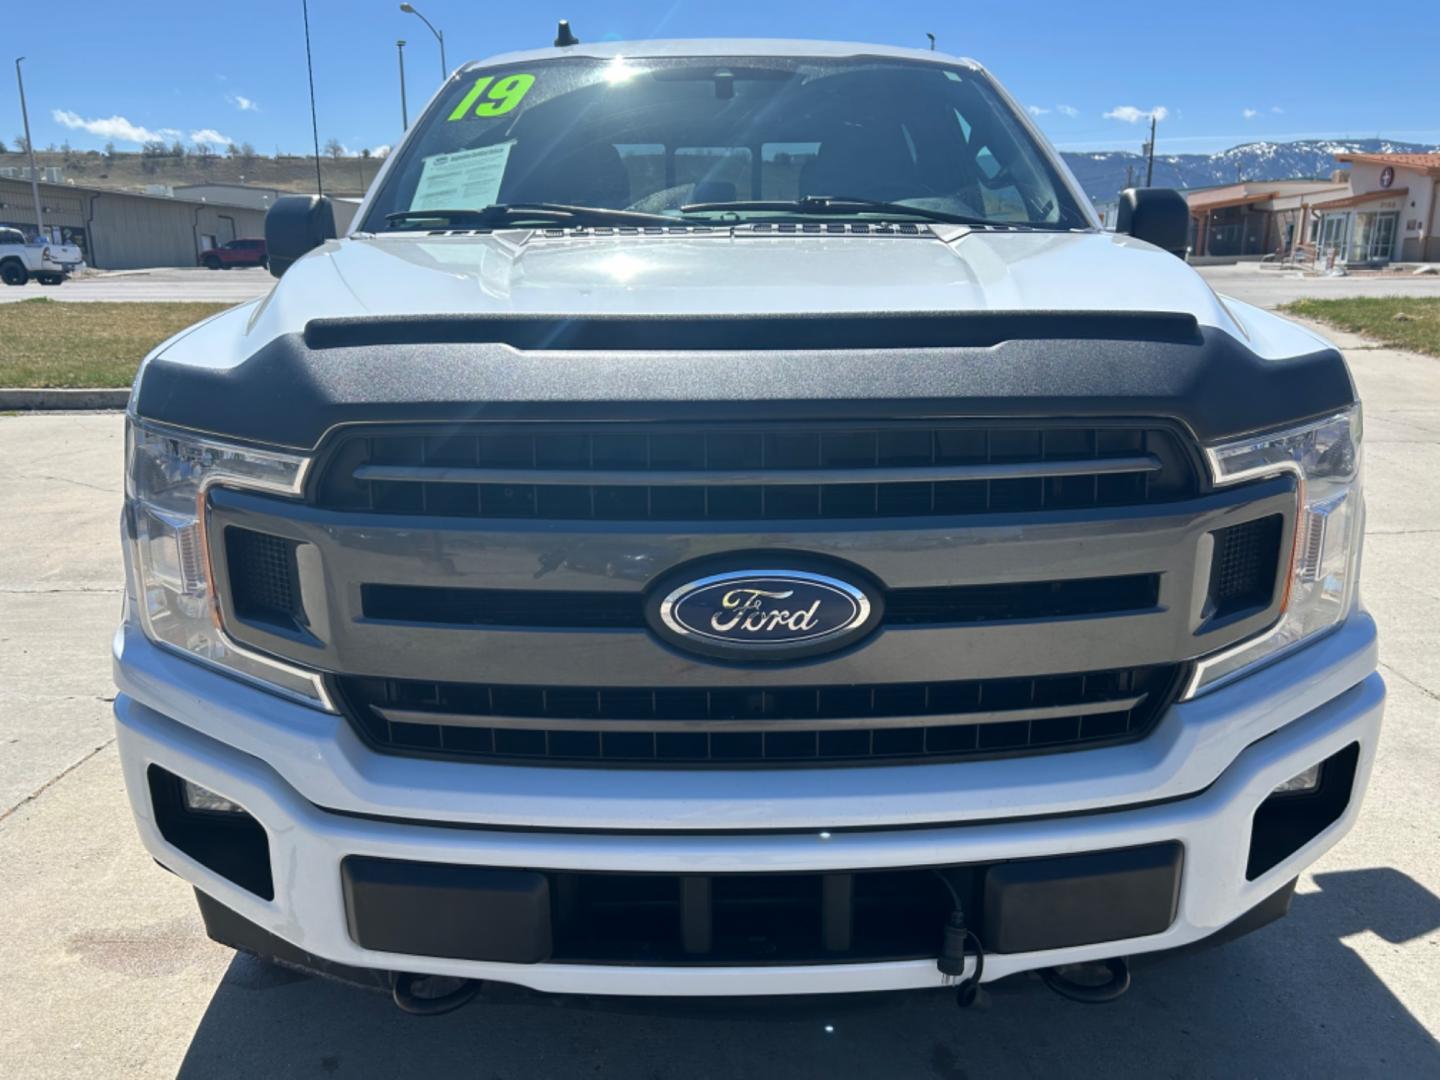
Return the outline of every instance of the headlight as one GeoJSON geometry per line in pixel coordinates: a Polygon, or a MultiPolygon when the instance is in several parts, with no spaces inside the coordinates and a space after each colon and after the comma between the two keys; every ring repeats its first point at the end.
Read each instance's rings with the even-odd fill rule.
{"type": "Polygon", "coordinates": [[[1356,407],[1298,428],[1214,447],[1206,452],[1217,484],[1226,485],[1287,471],[1296,473],[1299,483],[1299,508],[1282,612],[1278,623],[1264,634],[1200,662],[1190,689],[1191,694],[1215,685],[1263,661],[1267,661],[1338,624],[1348,614],[1355,592],[1364,517],[1361,481],[1361,409],[1356,407]]]}
{"type": "Polygon", "coordinates": [[[133,541],[130,560],[134,577],[132,591],[142,627],[151,641],[249,680],[313,704],[329,705],[317,675],[237,646],[224,635],[215,606],[204,526],[206,490],[215,483],[298,496],[308,458],[288,454],[252,449],[151,426],[133,420],[127,423],[126,494],[133,541]]]}

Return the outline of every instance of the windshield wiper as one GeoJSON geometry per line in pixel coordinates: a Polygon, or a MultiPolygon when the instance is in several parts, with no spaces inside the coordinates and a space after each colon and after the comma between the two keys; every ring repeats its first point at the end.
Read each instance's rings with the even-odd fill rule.
{"type": "MultiPolygon", "coordinates": [[[[872,213],[902,215],[940,223],[967,225],[1011,225],[1016,223],[991,221],[983,218],[897,203],[860,197],[812,195],[793,200],[760,200],[693,203],[680,207],[681,213],[730,212],[792,212],[806,214],[827,214],[872,213]]],[[[1019,223],[1017,228],[1035,227],[1019,223]]]]}
{"type": "Polygon", "coordinates": [[[576,225],[641,224],[676,225],[676,219],[665,215],[598,207],[545,202],[496,203],[480,208],[415,209],[392,212],[385,215],[387,223],[433,219],[441,219],[451,224],[466,223],[489,225],[525,221],[550,221],[576,225]]]}

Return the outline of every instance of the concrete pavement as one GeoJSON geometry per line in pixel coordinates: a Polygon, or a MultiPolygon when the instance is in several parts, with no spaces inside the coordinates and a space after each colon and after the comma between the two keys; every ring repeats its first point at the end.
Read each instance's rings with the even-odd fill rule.
{"type": "Polygon", "coordinates": [[[121,419],[113,415],[0,417],[0,892],[7,932],[0,934],[0,1077],[353,1077],[415,1075],[658,1077],[976,1077],[989,1075],[1440,1076],[1440,833],[1435,800],[1440,787],[1440,585],[1430,561],[1440,530],[1440,360],[1375,349],[1342,334],[1366,403],[1369,518],[1364,593],[1382,628],[1382,660],[1392,696],[1368,802],[1356,831],[1302,879],[1291,917],[1222,949],[1137,963],[1134,990],[1114,1005],[1096,1009],[1060,1000],[1029,978],[996,987],[986,1007],[961,1014],[946,993],[744,1001],[555,1000],[503,988],[450,1017],[405,1018],[384,997],[281,972],[233,955],[204,939],[188,888],[151,864],[135,837],[111,740],[108,638],[118,612],[121,419]]]}
{"type": "Polygon", "coordinates": [[[1254,262],[1196,268],[1216,291],[1264,308],[1273,308],[1298,299],[1332,299],[1373,296],[1440,297],[1440,274],[1417,275],[1405,273],[1361,273],[1340,277],[1311,276],[1288,270],[1260,269],[1254,262]]]}

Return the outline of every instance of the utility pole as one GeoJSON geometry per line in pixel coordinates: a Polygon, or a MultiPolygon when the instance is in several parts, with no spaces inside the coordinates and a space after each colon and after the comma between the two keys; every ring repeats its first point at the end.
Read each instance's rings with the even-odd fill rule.
{"type": "Polygon", "coordinates": [[[405,71],[403,50],[406,44],[406,40],[398,39],[396,44],[399,62],[400,93],[402,109],[402,130],[408,131],[408,107],[406,97],[405,71]]]}
{"type": "Polygon", "coordinates": [[[33,140],[31,136],[22,74],[20,66],[25,57],[16,58],[15,63],[25,137],[30,169],[30,175],[36,222],[37,237],[43,242],[45,238],[43,231],[42,209],[38,186],[38,172],[35,159],[33,140]]]}
{"type": "Polygon", "coordinates": [[[1152,186],[1154,153],[1157,118],[1153,110],[1151,116],[1150,138],[1146,145],[1147,157],[1146,187],[1152,186]]]}
{"type": "Polygon", "coordinates": [[[311,58],[311,52],[308,16],[308,0],[302,0],[302,10],[304,21],[305,38],[310,97],[310,107],[312,118],[312,132],[314,147],[314,156],[317,185],[317,195],[323,195],[323,181],[321,175],[320,156],[318,138],[318,126],[315,101],[313,71],[313,64],[311,58]]]}

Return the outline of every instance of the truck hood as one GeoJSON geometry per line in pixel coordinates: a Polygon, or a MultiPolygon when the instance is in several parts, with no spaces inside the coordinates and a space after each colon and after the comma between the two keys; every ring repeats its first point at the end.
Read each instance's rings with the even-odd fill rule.
{"type": "Polygon", "coordinates": [[[330,242],[295,264],[255,312],[248,329],[262,340],[303,329],[307,320],[321,317],[538,314],[559,315],[716,315],[848,313],[1086,311],[1177,312],[1239,336],[1236,323],[1208,285],[1185,262],[1133,238],[1102,233],[1009,233],[922,226],[915,235],[775,236],[723,230],[677,235],[549,235],[537,230],[508,230],[480,236],[363,236],[330,242]]]}

